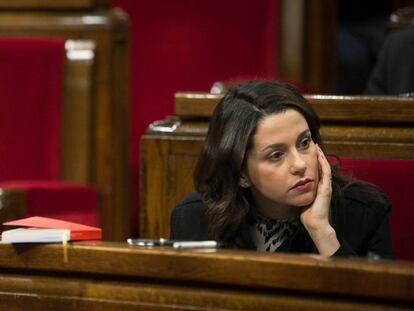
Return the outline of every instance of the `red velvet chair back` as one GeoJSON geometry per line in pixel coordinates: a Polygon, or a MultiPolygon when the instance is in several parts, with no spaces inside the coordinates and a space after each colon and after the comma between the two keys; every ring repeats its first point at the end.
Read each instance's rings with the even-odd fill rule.
{"type": "Polygon", "coordinates": [[[388,196],[393,206],[390,218],[390,225],[394,254],[397,259],[401,259],[414,260],[414,202],[411,191],[413,191],[414,160],[380,159],[341,159],[340,163],[344,171],[350,173],[356,178],[373,183],[382,189],[388,196]]]}
{"type": "Polygon", "coordinates": [[[33,179],[54,180],[59,179],[60,139],[60,108],[64,59],[64,40],[56,39],[28,39],[0,38],[0,150],[0,181],[9,180],[33,179]]]}

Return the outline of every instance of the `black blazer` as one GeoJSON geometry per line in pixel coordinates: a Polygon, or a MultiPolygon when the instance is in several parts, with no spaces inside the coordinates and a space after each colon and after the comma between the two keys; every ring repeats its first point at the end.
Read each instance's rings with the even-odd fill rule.
{"type": "MultiPolygon", "coordinates": [[[[335,210],[331,210],[331,221],[341,246],[333,256],[356,256],[380,258],[392,258],[392,252],[390,234],[388,223],[388,216],[391,210],[391,203],[381,191],[376,194],[365,190],[364,186],[358,184],[348,187],[344,192],[343,202],[335,210]]],[[[208,233],[208,219],[206,215],[207,208],[202,199],[200,193],[192,192],[177,204],[171,215],[171,229],[170,238],[176,240],[206,240],[211,239],[208,233]]],[[[301,225],[295,234],[281,245],[278,251],[296,253],[316,253],[316,248],[305,228],[301,225]]]]}

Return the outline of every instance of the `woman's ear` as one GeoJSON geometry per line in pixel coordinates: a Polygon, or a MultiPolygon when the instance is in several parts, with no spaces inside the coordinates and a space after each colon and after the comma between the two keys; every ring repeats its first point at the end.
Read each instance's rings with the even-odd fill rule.
{"type": "Polygon", "coordinates": [[[246,188],[250,187],[251,184],[250,183],[247,177],[243,175],[240,177],[239,184],[242,188],[246,188]]]}

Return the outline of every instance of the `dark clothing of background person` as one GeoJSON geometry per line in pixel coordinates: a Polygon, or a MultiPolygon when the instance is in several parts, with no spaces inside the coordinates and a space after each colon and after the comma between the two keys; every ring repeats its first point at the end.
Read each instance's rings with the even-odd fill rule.
{"type": "MultiPolygon", "coordinates": [[[[383,193],[379,193],[379,197],[374,197],[371,191],[364,192],[364,186],[359,185],[351,185],[345,189],[342,204],[334,210],[331,209],[331,221],[341,245],[333,256],[354,257],[358,256],[391,259],[392,255],[390,232],[388,224],[388,216],[391,210],[391,204],[383,193]]],[[[193,192],[188,195],[176,206],[171,215],[171,240],[209,240],[208,227],[208,219],[206,213],[207,208],[198,192],[193,192]]],[[[278,248],[276,252],[305,253],[313,253],[317,252],[314,244],[308,233],[302,225],[294,234],[278,248]]],[[[245,249],[255,249],[251,240],[246,242],[245,249]]],[[[245,232],[249,232],[249,228],[245,228],[245,232]]]]}
{"type": "Polygon", "coordinates": [[[337,53],[337,94],[360,94],[365,90],[367,81],[374,66],[377,60],[377,55],[383,43],[385,36],[385,29],[389,19],[392,9],[391,0],[339,0],[338,5],[337,53]]]}
{"type": "Polygon", "coordinates": [[[378,61],[368,82],[367,88],[365,92],[368,95],[398,95],[410,93],[413,94],[414,90],[414,27],[409,27],[396,30],[389,33],[379,54],[378,61]]]}

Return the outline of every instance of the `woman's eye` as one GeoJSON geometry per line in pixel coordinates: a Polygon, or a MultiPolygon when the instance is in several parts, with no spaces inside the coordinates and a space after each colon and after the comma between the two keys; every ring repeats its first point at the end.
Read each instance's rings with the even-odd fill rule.
{"type": "Polygon", "coordinates": [[[275,152],[269,155],[269,159],[275,161],[273,160],[278,160],[282,157],[283,153],[281,152],[275,152]]]}
{"type": "Polygon", "coordinates": [[[311,139],[310,138],[306,138],[304,139],[300,142],[300,146],[301,148],[305,148],[309,147],[310,143],[311,143],[311,139]]]}

